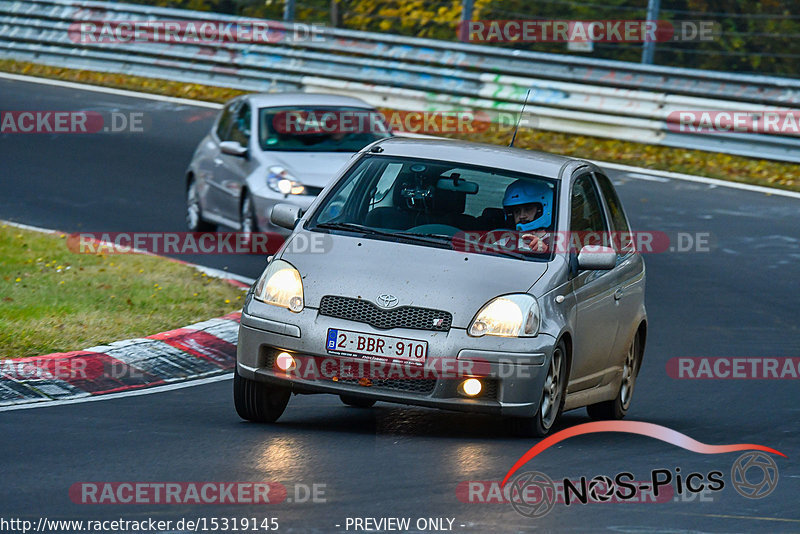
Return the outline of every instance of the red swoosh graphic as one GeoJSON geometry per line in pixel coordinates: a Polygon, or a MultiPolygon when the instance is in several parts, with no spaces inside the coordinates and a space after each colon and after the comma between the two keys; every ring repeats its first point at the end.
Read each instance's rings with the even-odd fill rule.
{"type": "Polygon", "coordinates": [[[713,445],[705,444],[695,440],[684,434],[663,426],[645,422],[633,421],[601,421],[582,424],[563,430],[544,439],[526,452],[510,469],[501,483],[501,487],[505,485],[509,478],[521,467],[533,458],[551,446],[569,438],[585,434],[604,432],[621,432],[639,434],[655,438],[697,453],[706,454],[716,454],[732,452],[743,450],[758,450],[780,455],[786,457],[786,455],[774,449],[762,445],[752,444],[713,445]]]}

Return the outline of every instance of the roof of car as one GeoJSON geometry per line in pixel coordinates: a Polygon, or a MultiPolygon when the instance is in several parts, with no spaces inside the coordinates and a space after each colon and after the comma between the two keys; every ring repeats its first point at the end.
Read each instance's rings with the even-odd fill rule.
{"type": "Polygon", "coordinates": [[[516,148],[457,140],[441,139],[392,137],[376,143],[383,149],[380,155],[401,156],[450,161],[466,164],[492,167],[542,176],[550,178],[559,178],[562,167],[571,163],[576,167],[583,164],[590,165],[588,162],[565,156],[516,148]]]}
{"type": "Polygon", "coordinates": [[[248,95],[252,105],[258,108],[265,107],[288,106],[341,106],[361,108],[374,109],[371,105],[360,99],[351,97],[329,94],[318,93],[282,92],[280,93],[264,93],[248,95]]]}

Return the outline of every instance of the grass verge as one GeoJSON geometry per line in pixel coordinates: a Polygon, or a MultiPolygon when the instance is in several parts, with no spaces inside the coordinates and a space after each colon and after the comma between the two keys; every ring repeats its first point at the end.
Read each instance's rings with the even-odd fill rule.
{"type": "Polygon", "coordinates": [[[51,235],[0,224],[0,321],[0,358],[14,358],[77,350],[118,340],[149,335],[226,314],[240,307],[245,295],[240,289],[222,280],[208,277],[191,267],[159,257],[135,254],[115,255],[73,253],[66,246],[66,235],[51,235]]]}
{"type": "MultiPolygon", "coordinates": [[[[574,157],[690,174],[731,181],[800,191],[800,165],[697,150],[690,150],[579,135],[526,129],[519,132],[515,146],[522,148],[546,151],[574,157]]],[[[117,74],[86,71],[8,60],[0,60],[0,71],[50,78],[192,99],[222,103],[246,91],[117,74]]],[[[510,141],[510,132],[494,129],[482,133],[450,134],[453,138],[504,145],[510,141]]]]}

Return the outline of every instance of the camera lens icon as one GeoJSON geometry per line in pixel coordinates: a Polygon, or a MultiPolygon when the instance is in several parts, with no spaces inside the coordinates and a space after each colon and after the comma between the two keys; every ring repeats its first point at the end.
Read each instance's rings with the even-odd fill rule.
{"type": "Polygon", "coordinates": [[[739,494],[750,499],[760,499],[767,496],[773,492],[777,486],[779,477],[777,464],[770,456],[758,451],[751,451],[741,455],[733,464],[731,474],[732,484],[739,494]]]}
{"type": "Polygon", "coordinates": [[[539,518],[548,514],[555,505],[557,496],[554,482],[544,473],[531,471],[520,474],[513,478],[509,483],[508,498],[515,511],[524,516],[534,518],[539,518]]]}

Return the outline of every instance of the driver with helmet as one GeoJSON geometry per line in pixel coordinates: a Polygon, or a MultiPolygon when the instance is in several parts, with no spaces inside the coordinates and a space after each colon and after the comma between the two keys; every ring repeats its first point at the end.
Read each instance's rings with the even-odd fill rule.
{"type": "Polygon", "coordinates": [[[546,240],[546,230],[552,223],[553,190],[546,182],[520,179],[510,184],[506,189],[503,200],[503,207],[510,219],[513,219],[516,230],[520,232],[519,241],[519,248],[539,252],[548,252],[548,246],[546,240]]]}

